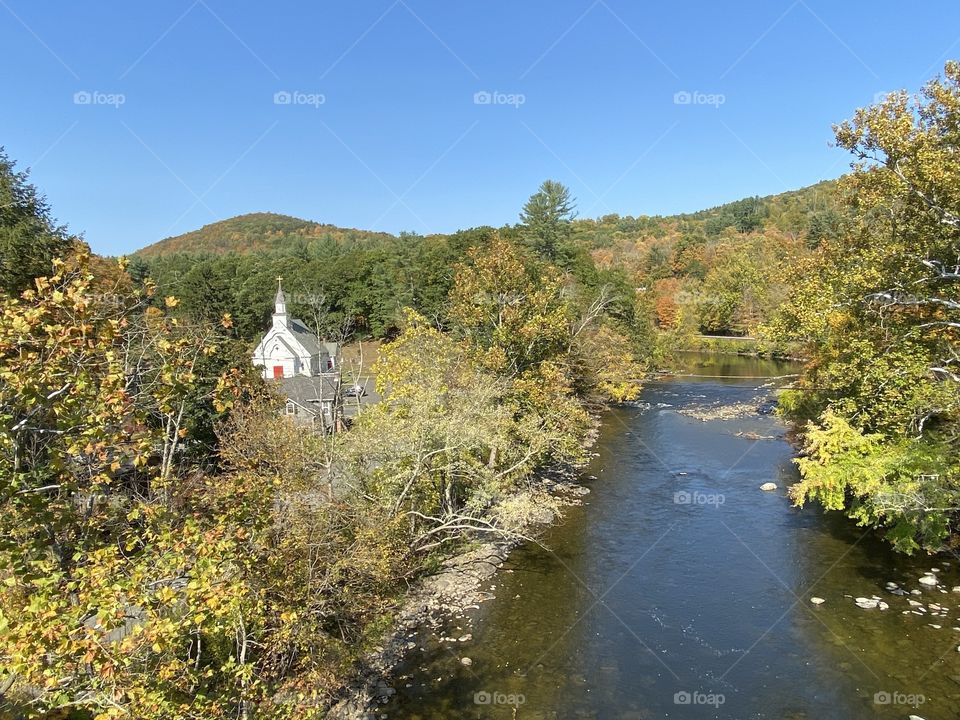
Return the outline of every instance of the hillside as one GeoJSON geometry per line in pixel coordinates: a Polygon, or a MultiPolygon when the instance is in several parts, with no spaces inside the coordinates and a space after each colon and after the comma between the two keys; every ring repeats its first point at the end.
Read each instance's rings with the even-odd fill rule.
{"type": "MultiPolygon", "coordinates": [[[[797,190],[764,197],[747,198],[697,212],[665,216],[633,216],[607,215],[597,219],[581,219],[576,222],[575,238],[591,249],[608,247],[618,241],[667,236],[680,227],[696,227],[709,236],[716,236],[729,227],[742,232],[772,228],[787,233],[813,232],[817,234],[834,221],[837,181],[829,180],[797,190]]],[[[266,252],[287,255],[312,251],[324,245],[374,244],[397,239],[389,233],[339,227],[275,213],[262,212],[241,215],[210,224],[184,234],[163,239],[138,250],[135,254],[147,259],[176,254],[240,254],[266,252]]]]}
{"type": "Polygon", "coordinates": [[[179,253],[192,254],[217,254],[271,252],[289,254],[307,249],[312,245],[333,244],[340,245],[391,240],[395,237],[386,233],[344,228],[274,213],[251,213],[223,220],[184,234],[167,238],[142,248],[135,254],[147,258],[152,258],[179,253]]]}
{"type": "MultiPolygon", "coordinates": [[[[278,214],[258,213],[231,218],[152,245],[136,253],[131,271],[137,278],[152,277],[166,293],[179,296],[185,313],[212,319],[229,312],[240,337],[255,338],[268,319],[277,275],[283,275],[293,311],[306,318],[316,315],[318,304],[330,322],[341,328],[376,337],[387,337],[397,331],[401,307],[412,307],[429,317],[441,317],[452,285],[453,268],[467,258],[470,247],[487,243],[491,228],[476,228],[447,235],[402,235],[345,229],[278,214]]],[[[822,242],[838,235],[844,216],[837,203],[837,182],[829,181],[795,191],[764,197],[747,198],[694,213],[669,216],[622,216],[614,214],[572,220],[558,265],[591,286],[615,286],[623,321],[640,316],[660,330],[689,335],[694,332],[751,334],[773,315],[794,282],[793,266],[822,242]]],[[[518,224],[498,229],[504,239],[524,243],[524,229],[518,224]]]]}

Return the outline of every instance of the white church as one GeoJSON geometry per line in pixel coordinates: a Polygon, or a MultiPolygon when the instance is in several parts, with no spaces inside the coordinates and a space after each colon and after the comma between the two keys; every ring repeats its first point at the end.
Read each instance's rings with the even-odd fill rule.
{"type": "Polygon", "coordinates": [[[282,278],[278,278],[278,286],[271,326],[253,352],[252,361],[259,368],[264,379],[277,382],[287,399],[286,414],[299,424],[311,425],[329,431],[337,429],[341,421],[339,416],[340,394],[340,376],[338,364],[339,347],[337,343],[323,342],[300,320],[289,316],[282,287],[282,278]]]}

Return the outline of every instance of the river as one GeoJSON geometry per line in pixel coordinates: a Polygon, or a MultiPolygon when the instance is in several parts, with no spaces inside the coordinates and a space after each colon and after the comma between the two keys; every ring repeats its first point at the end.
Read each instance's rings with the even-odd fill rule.
{"type": "Polygon", "coordinates": [[[714,360],[690,357],[686,369],[707,377],[671,376],[647,384],[639,407],[616,408],[605,414],[593,461],[583,471],[591,493],[543,538],[549,550],[531,544],[517,549],[487,589],[496,597],[472,611],[472,624],[453,622],[445,633],[423,637],[395,685],[398,694],[380,712],[390,718],[429,720],[457,718],[556,718],[634,720],[653,718],[768,718],[777,720],[923,717],[929,720],[960,718],[960,601],[958,564],[954,558],[897,556],[879,539],[837,513],[825,514],[818,507],[793,508],[785,490],[797,477],[784,425],[773,416],[754,413],[733,419],[701,420],[684,411],[748,402],[755,406],[771,395],[770,381],[758,378],[796,372],[794,365],[730,356],[714,360]],[[853,600],[858,596],[881,598],[890,609],[860,609],[853,600]],[[937,567],[942,586],[930,588],[917,581],[929,569],[937,567]],[[922,595],[895,595],[884,588],[890,580],[922,595]],[[775,492],[762,492],[758,486],[770,480],[779,486],[775,492]],[[473,638],[460,642],[439,639],[468,634],[473,638]],[[932,602],[947,609],[944,617],[930,608],[932,602]]]}

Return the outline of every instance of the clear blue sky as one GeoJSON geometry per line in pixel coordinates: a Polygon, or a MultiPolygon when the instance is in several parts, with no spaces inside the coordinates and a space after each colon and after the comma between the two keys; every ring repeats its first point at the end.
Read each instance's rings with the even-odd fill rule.
{"type": "Polygon", "coordinates": [[[171,0],[165,2],[0,0],[0,42],[5,54],[0,143],[47,195],[58,218],[102,253],[118,254],[238,213],[274,211],[350,227],[426,233],[515,221],[520,206],[544,178],[558,179],[572,187],[582,215],[671,213],[698,209],[745,196],[779,192],[840,175],[848,165],[845,154],[829,146],[832,124],[891,88],[917,89],[951,57],[960,57],[960,4],[953,0],[908,3],[824,0],[660,3],[619,0],[371,0],[362,2],[171,0]],[[499,93],[489,103],[475,102],[475,93],[499,93]]]}

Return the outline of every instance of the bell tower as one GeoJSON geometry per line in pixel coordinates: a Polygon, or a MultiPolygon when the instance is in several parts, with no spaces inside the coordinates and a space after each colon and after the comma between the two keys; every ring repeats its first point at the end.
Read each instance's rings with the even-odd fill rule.
{"type": "Polygon", "coordinates": [[[277,276],[278,288],[275,300],[275,310],[273,314],[273,322],[274,326],[286,327],[288,318],[286,306],[285,296],[282,289],[282,277],[277,276]]]}

